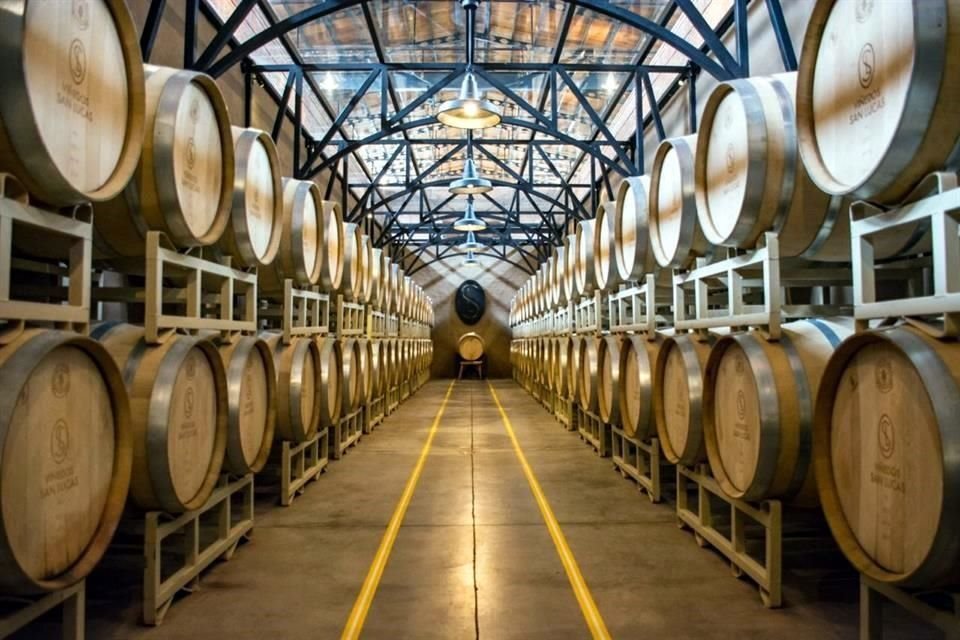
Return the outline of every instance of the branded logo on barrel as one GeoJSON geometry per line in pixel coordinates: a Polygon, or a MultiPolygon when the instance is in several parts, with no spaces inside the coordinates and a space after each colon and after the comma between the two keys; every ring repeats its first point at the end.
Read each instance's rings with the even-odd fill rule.
{"type": "Polygon", "coordinates": [[[874,79],[875,71],[875,52],[871,43],[867,43],[862,47],[859,57],[858,69],[859,75],[859,82],[862,88],[866,89],[870,87],[874,79]]]}
{"type": "Polygon", "coordinates": [[[196,147],[194,138],[191,137],[188,141],[187,145],[186,154],[186,160],[188,168],[193,169],[195,165],[196,155],[196,147]]]}
{"type": "Polygon", "coordinates": [[[69,52],[69,66],[72,79],[75,84],[80,84],[85,80],[87,63],[86,58],[85,48],[83,44],[80,40],[75,38],[71,41],[69,52]]]}
{"type": "Polygon", "coordinates": [[[739,420],[744,420],[746,416],[746,404],[745,395],[743,390],[738,390],[737,395],[736,401],[737,415],[739,420]]]}
{"type": "Polygon", "coordinates": [[[90,13],[88,0],[73,0],[71,8],[71,15],[80,30],[85,30],[89,27],[90,13]]]}
{"type": "Polygon", "coordinates": [[[70,450],[70,436],[68,426],[65,420],[61,419],[56,422],[51,433],[50,446],[51,456],[55,463],[59,465],[66,461],[69,456],[70,450]]]}
{"type": "Polygon", "coordinates": [[[895,435],[893,421],[885,414],[881,416],[878,428],[878,443],[880,452],[884,459],[889,459],[895,451],[895,435]]]}
{"type": "Polygon", "coordinates": [[[734,146],[732,142],[728,144],[725,156],[726,166],[726,170],[728,174],[733,175],[735,168],[735,159],[734,146]]]}
{"type": "Polygon", "coordinates": [[[893,389],[894,383],[892,368],[892,364],[889,358],[882,358],[878,361],[875,373],[876,383],[877,387],[881,393],[888,393],[893,389]]]}
{"type": "Polygon", "coordinates": [[[58,363],[54,369],[51,384],[51,391],[56,398],[63,398],[70,392],[70,367],[65,363],[58,363]]]}
{"type": "Polygon", "coordinates": [[[857,0],[855,10],[855,14],[857,22],[862,23],[868,19],[872,12],[874,4],[874,0],[857,0]]]}

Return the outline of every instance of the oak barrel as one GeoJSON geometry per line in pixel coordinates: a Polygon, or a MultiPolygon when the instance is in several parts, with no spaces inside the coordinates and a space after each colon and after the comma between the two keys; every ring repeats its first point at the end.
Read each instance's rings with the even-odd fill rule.
{"type": "Polygon", "coordinates": [[[371,388],[371,398],[375,398],[383,395],[384,390],[385,364],[385,357],[383,340],[373,339],[368,342],[370,370],[371,388]]]}
{"type": "Polygon", "coordinates": [[[303,442],[312,438],[316,432],[320,415],[320,386],[318,382],[321,366],[317,345],[311,339],[303,337],[294,337],[288,345],[283,343],[282,334],[275,332],[265,332],[260,336],[267,344],[272,352],[277,379],[276,423],[275,434],[276,439],[294,442],[303,442]]]}
{"type": "Polygon", "coordinates": [[[596,219],[580,221],[576,228],[575,272],[574,276],[575,286],[577,297],[592,294],[597,285],[596,278],[594,255],[594,235],[596,231],[596,219]]]}
{"type": "Polygon", "coordinates": [[[0,10],[0,83],[0,170],[15,174],[37,199],[59,206],[110,199],[119,194],[130,181],[138,162],[143,145],[145,121],[144,74],[136,27],[123,0],[94,0],[71,7],[58,2],[15,0],[4,2],[0,10]]]}
{"type": "Polygon", "coordinates": [[[119,196],[95,206],[96,248],[104,258],[144,256],[144,239],[146,230],[163,231],[174,245],[184,248],[210,245],[218,241],[228,224],[233,197],[235,161],[231,125],[222,93],[212,77],[199,72],[145,64],[146,90],[146,119],[145,136],[140,160],[133,178],[119,196]]]}
{"type": "Polygon", "coordinates": [[[653,409],[658,438],[665,457],[673,464],[681,464],[691,467],[707,460],[703,430],[703,374],[710,351],[716,338],[713,334],[703,335],[686,333],[668,337],[663,343],[657,356],[653,384],[653,409]]]}
{"type": "Polygon", "coordinates": [[[594,336],[584,336],[579,342],[578,348],[577,373],[577,397],[582,408],[590,413],[597,414],[599,409],[598,364],[599,350],[601,339],[594,336]]]}
{"type": "Polygon", "coordinates": [[[67,332],[28,329],[0,349],[0,454],[0,592],[28,594],[62,589],[83,579],[100,560],[113,535],[124,508],[131,476],[132,448],[130,408],[120,370],[103,346],[91,339],[67,332]]]}
{"type": "Polygon", "coordinates": [[[341,353],[337,346],[337,341],[334,337],[325,336],[315,338],[320,366],[317,384],[319,392],[319,410],[320,416],[319,423],[320,427],[331,427],[338,421],[344,408],[342,406],[342,399],[343,375],[341,353]]]}
{"type": "Polygon", "coordinates": [[[619,413],[621,426],[628,437],[645,440],[655,434],[652,406],[654,393],[653,380],[655,366],[659,351],[663,343],[662,337],[657,333],[652,341],[641,335],[628,335],[620,350],[619,375],[619,413]]]}
{"type": "Polygon", "coordinates": [[[227,228],[218,243],[219,248],[234,259],[234,266],[253,267],[272,263],[278,253],[283,227],[283,197],[280,165],[276,147],[271,137],[265,132],[257,129],[232,127],[235,166],[231,207],[227,228]]]}
{"type": "Polygon", "coordinates": [[[620,421],[619,401],[621,381],[621,348],[625,340],[623,336],[617,335],[610,335],[602,338],[599,345],[597,382],[598,388],[598,404],[599,416],[605,423],[619,425],[620,421]]]}
{"type": "Polygon", "coordinates": [[[569,364],[569,350],[568,339],[564,337],[555,338],[556,357],[554,364],[554,370],[555,388],[559,396],[564,398],[569,396],[569,376],[568,372],[569,364]]]}
{"type": "Polygon", "coordinates": [[[358,384],[357,388],[358,394],[358,404],[363,404],[367,402],[371,396],[372,375],[370,357],[370,340],[363,338],[357,339],[358,357],[358,384]]]}
{"type": "Polygon", "coordinates": [[[841,550],[859,571],[878,581],[914,587],[956,584],[960,573],[960,463],[960,441],[955,424],[960,412],[960,343],[937,340],[912,327],[902,326],[858,334],[847,339],[832,356],[824,373],[814,421],[814,468],[822,507],[841,550]]]}
{"type": "Polygon", "coordinates": [[[347,415],[359,406],[360,367],[360,351],[358,341],[353,338],[341,338],[336,341],[335,348],[339,353],[341,377],[341,415],[347,415]]]}
{"type": "Polygon", "coordinates": [[[458,353],[463,360],[470,361],[478,360],[484,355],[485,343],[481,335],[474,332],[470,332],[461,336],[458,341],[458,353]]]}
{"type": "Polygon", "coordinates": [[[625,178],[619,185],[616,196],[613,226],[614,236],[614,257],[619,278],[625,282],[638,281],[657,267],[650,245],[649,218],[650,178],[645,175],[625,178]]]}
{"type": "Polygon", "coordinates": [[[614,291],[617,285],[625,281],[620,276],[616,261],[616,202],[606,202],[598,208],[594,232],[594,248],[593,252],[595,281],[598,289],[602,291],[614,291]]]}
{"type": "Polygon", "coordinates": [[[213,343],[207,339],[175,334],[159,345],[148,345],[144,340],[144,328],[133,325],[107,322],[97,325],[90,335],[100,341],[122,370],[131,405],[133,456],[130,498],[141,509],[179,513],[198,508],[206,502],[214,489],[223,465],[227,438],[228,403],[225,372],[221,358],[213,343]]]}
{"type": "Polygon", "coordinates": [[[651,178],[648,214],[651,249],[657,263],[662,267],[688,267],[696,257],[703,255],[709,248],[698,222],[695,192],[694,165],[697,142],[697,135],[662,140],[656,151],[651,178]]]}
{"type": "Polygon", "coordinates": [[[383,250],[380,248],[371,248],[370,279],[370,296],[369,303],[376,309],[381,309],[383,304],[384,297],[383,276],[383,250]]]}
{"type": "Polygon", "coordinates": [[[852,322],[818,319],[797,321],[783,325],[783,334],[778,342],[767,341],[756,331],[725,336],[719,339],[711,350],[704,373],[703,412],[706,449],[713,475],[727,496],[747,500],[774,498],[789,500],[801,507],[817,503],[814,474],[809,472],[812,458],[812,429],[814,402],[827,361],[840,342],[852,332],[852,322]]]}
{"type": "Polygon", "coordinates": [[[797,93],[797,109],[800,150],[809,174],[824,192],[895,205],[929,172],[958,167],[955,149],[960,132],[960,79],[952,67],[960,56],[960,4],[957,0],[878,2],[819,0],[813,8],[803,43],[797,93]]]}
{"type": "Polygon", "coordinates": [[[574,232],[566,236],[564,240],[564,256],[563,285],[568,303],[573,301],[578,297],[576,286],[576,256],[577,252],[576,235],[574,232]]]}
{"type": "Polygon", "coordinates": [[[241,336],[230,342],[222,344],[218,348],[225,368],[228,412],[226,450],[224,466],[230,472],[239,475],[260,472],[266,463],[273,443],[276,423],[277,382],[272,352],[266,342],[254,336],[241,336]]]}
{"type": "Polygon", "coordinates": [[[282,232],[278,254],[273,263],[259,270],[261,289],[272,292],[283,291],[285,279],[292,279],[295,286],[309,286],[318,283],[324,263],[322,249],[328,243],[323,204],[318,186],[314,182],[283,178],[283,197],[282,232]]]}
{"type": "Polygon", "coordinates": [[[580,351],[580,343],[584,336],[573,335],[568,337],[566,348],[567,352],[567,392],[566,396],[575,401],[579,400],[579,383],[580,351]]]}
{"type": "Polygon", "coordinates": [[[339,290],[346,301],[355,301],[359,299],[362,286],[362,241],[360,227],[354,223],[343,223],[343,230],[344,241],[343,246],[343,267],[339,290]]]}

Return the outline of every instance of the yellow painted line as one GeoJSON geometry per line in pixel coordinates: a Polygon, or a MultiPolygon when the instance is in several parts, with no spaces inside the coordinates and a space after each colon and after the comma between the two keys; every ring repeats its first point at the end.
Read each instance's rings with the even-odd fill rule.
{"type": "Polygon", "coordinates": [[[359,637],[391,552],[406,512],[416,489],[445,409],[454,387],[455,379],[449,386],[433,423],[418,460],[409,478],[391,519],[353,607],[341,636],[342,640],[353,640],[359,637]]]}
{"type": "Polygon", "coordinates": [[[600,613],[573,554],[539,483],[522,450],[511,423],[491,383],[487,381],[490,391],[512,443],[534,497],[556,548],[593,639],[611,639],[610,634],[600,613]]]}

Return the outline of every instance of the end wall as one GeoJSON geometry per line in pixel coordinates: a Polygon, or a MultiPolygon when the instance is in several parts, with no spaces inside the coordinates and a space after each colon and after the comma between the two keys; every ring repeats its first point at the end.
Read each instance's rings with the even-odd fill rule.
{"type": "Polygon", "coordinates": [[[474,331],[484,338],[487,361],[487,376],[493,378],[511,377],[511,366],[509,360],[509,348],[512,335],[508,325],[510,300],[528,276],[520,269],[508,263],[478,256],[483,264],[483,268],[467,271],[461,268],[462,256],[427,266],[415,273],[413,278],[433,300],[435,313],[435,326],[432,333],[434,344],[434,357],[430,375],[436,378],[449,378],[455,376],[457,344],[459,338],[465,333],[474,331]],[[468,278],[477,281],[484,290],[486,297],[486,310],[478,324],[468,326],[461,322],[455,311],[454,302],[457,289],[468,278]]]}

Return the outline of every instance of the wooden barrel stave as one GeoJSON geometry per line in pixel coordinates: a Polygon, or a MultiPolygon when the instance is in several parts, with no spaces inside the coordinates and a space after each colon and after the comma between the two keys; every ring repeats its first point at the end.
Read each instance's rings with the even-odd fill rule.
{"type": "Polygon", "coordinates": [[[276,427],[275,432],[276,439],[294,442],[303,442],[312,438],[316,433],[320,416],[320,387],[317,380],[321,367],[317,346],[312,339],[300,337],[292,338],[290,344],[284,344],[281,333],[267,332],[260,336],[268,345],[272,353],[277,377],[276,427]]]}
{"type": "Polygon", "coordinates": [[[321,212],[323,206],[318,186],[312,182],[283,178],[283,228],[277,257],[271,265],[262,267],[259,271],[260,289],[275,294],[283,292],[285,279],[291,279],[295,286],[309,286],[317,283],[321,273],[323,261],[320,248],[326,244],[325,229],[321,212]]]}
{"type": "Polygon", "coordinates": [[[598,408],[600,418],[606,423],[620,425],[619,399],[621,383],[621,346],[625,341],[621,335],[610,335],[602,338],[599,346],[597,383],[598,387],[598,408]]]}
{"type": "Polygon", "coordinates": [[[629,335],[620,349],[619,374],[619,416],[623,430],[630,437],[645,440],[655,434],[652,406],[653,402],[653,378],[656,359],[663,342],[662,336],[655,334],[652,341],[641,335],[629,335]]]}
{"type": "Polygon", "coordinates": [[[665,457],[672,463],[692,467],[707,460],[703,428],[703,372],[715,339],[714,335],[677,334],[665,340],[657,357],[654,379],[653,409],[659,441],[665,457]]]}
{"type": "Polygon", "coordinates": [[[342,397],[344,384],[341,353],[337,346],[337,341],[334,337],[325,336],[315,338],[320,366],[318,381],[319,407],[320,418],[319,423],[320,427],[328,428],[336,424],[344,410],[342,397]]]}

